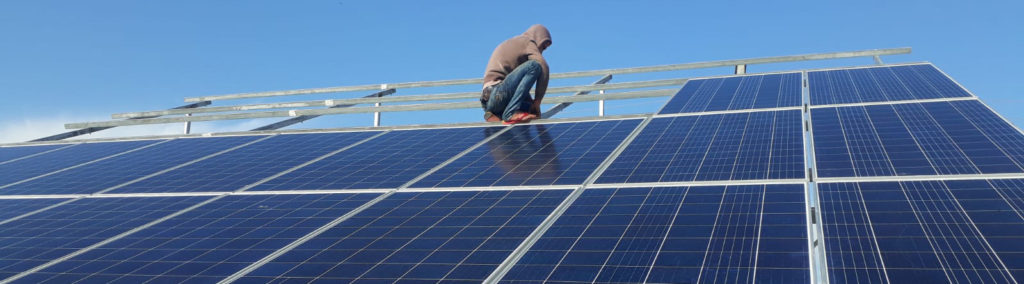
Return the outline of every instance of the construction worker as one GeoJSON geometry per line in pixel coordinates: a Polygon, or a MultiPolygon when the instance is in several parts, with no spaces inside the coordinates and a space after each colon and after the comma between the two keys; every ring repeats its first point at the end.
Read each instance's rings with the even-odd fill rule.
{"type": "Polygon", "coordinates": [[[495,48],[486,67],[482,95],[480,101],[485,112],[484,119],[489,122],[503,121],[507,124],[526,122],[539,117],[541,102],[545,94],[549,79],[549,68],[541,53],[552,44],[550,33],[544,26],[538,24],[532,26],[524,33],[504,41],[495,48]],[[532,99],[529,91],[536,84],[535,95],[532,99]]]}

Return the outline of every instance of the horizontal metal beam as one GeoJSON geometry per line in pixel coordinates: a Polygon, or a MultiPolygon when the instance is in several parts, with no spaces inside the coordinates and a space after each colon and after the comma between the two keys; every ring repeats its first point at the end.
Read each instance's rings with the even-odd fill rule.
{"type": "MultiPolygon", "coordinates": [[[[61,140],[69,138],[92,133],[112,128],[113,126],[108,127],[90,127],[66,132],[37,139],[28,141],[29,142],[54,141],[61,140]]],[[[181,111],[184,113],[188,113],[190,109],[196,109],[203,106],[210,105],[212,101],[203,101],[181,106],[170,109],[169,111],[181,111]]],[[[163,115],[149,115],[147,116],[141,116],[129,118],[130,119],[141,119],[158,117],[163,115]]]]}
{"type": "MultiPolygon", "coordinates": [[[[788,62],[861,57],[870,57],[886,55],[906,54],[911,52],[911,48],[878,49],[847,52],[839,52],[784,56],[702,62],[641,67],[623,68],[559,73],[551,74],[550,78],[554,79],[599,76],[610,74],[623,74],[653,72],[745,65],[788,62]]],[[[453,86],[458,85],[482,84],[482,78],[474,78],[470,79],[463,79],[398,83],[332,87],[262,92],[243,93],[186,98],[185,102],[194,102],[206,100],[224,100],[295,95],[374,90],[381,90],[389,88],[407,88],[453,86]]]]}
{"type": "MultiPolygon", "coordinates": [[[[560,112],[572,104],[572,102],[563,102],[565,103],[560,103],[550,108],[541,115],[542,118],[549,118],[560,112]]],[[[591,85],[602,85],[611,80],[613,76],[612,74],[608,74],[596,81],[591,85]]],[[[585,95],[590,93],[590,91],[580,91],[576,93],[573,95],[575,96],[585,95]]]]}
{"type": "MultiPolygon", "coordinates": [[[[255,112],[198,116],[159,118],[73,123],[64,124],[66,128],[72,129],[79,128],[136,125],[174,123],[190,121],[208,121],[279,117],[294,117],[306,115],[326,115],[360,113],[385,112],[415,111],[480,108],[480,102],[469,102],[437,103],[429,104],[394,105],[374,107],[340,108],[316,109],[277,111],[255,112]]],[[[577,96],[558,96],[545,98],[544,103],[582,102],[587,101],[628,99],[666,96],[674,95],[678,91],[674,89],[662,89],[660,90],[651,90],[615,93],[599,95],[577,96]]]]}
{"type": "MultiPolygon", "coordinates": [[[[384,97],[371,97],[290,102],[254,104],[216,107],[202,108],[190,110],[168,110],[137,112],[121,113],[112,115],[113,119],[124,118],[132,118],[141,116],[166,115],[172,115],[190,113],[204,113],[259,110],[264,109],[295,108],[343,105],[424,101],[470,99],[478,99],[481,92],[461,92],[459,93],[449,93],[384,97]]],[[[547,94],[555,94],[601,90],[612,90],[672,86],[681,85],[689,79],[683,78],[679,79],[671,79],[605,84],[600,87],[592,85],[587,85],[556,87],[551,87],[547,90],[547,94]]]]}

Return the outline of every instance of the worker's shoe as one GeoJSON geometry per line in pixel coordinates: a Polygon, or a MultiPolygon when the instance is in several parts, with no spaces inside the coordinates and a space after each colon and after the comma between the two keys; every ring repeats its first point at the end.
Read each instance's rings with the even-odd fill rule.
{"type": "Polygon", "coordinates": [[[522,112],[516,112],[510,119],[503,122],[504,124],[508,125],[527,122],[535,118],[537,118],[537,116],[533,114],[522,112]]]}

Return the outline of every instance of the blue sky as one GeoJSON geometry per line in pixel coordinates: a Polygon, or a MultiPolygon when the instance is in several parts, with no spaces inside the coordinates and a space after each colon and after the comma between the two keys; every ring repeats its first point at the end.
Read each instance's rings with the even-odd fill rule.
{"type": "MultiPolygon", "coordinates": [[[[932,61],[1017,125],[1024,124],[1021,71],[1024,64],[1019,47],[1024,45],[1024,20],[1018,15],[1024,6],[1020,1],[979,2],[925,1],[815,1],[811,2],[739,1],[696,3],[680,1],[519,1],[502,3],[490,1],[459,1],[436,3],[425,1],[3,1],[0,12],[0,142],[14,142],[63,131],[62,123],[108,119],[111,113],[159,109],[181,105],[184,97],[271,90],[480,77],[493,46],[538,22],[550,28],[555,44],[545,53],[555,72],[894,47],[913,47],[913,54],[882,58],[888,62],[932,61]]],[[[479,110],[385,113],[384,124],[433,123],[480,120],[479,110]]],[[[750,72],[871,64],[870,58],[848,60],[752,66],[750,72]]],[[[370,115],[347,115],[313,120],[300,127],[342,127],[371,124],[370,115]]],[[[651,112],[661,105],[665,99],[608,102],[609,113],[651,112]]],[[[616,81],[726,74],[732,70],[722,68],[615,77],[616,81]]],[[[88,137],[178,132],[181,124],[144,127],[127,127],[88,137]]],[[[244,130],[276,120],[199,123],[195,131],[244,130]]],[[[565,111],[565,116],[587,116],[596,114],[595,104],[579,104],[565,111]]],[[[398,95],[474,90],[476,86],[399,91],[398,95]]],[[[291,100],[358,97],[362,92],[285,98],[291,100]]],[[[556,81],[553,85],[586,84],[596,78],[556,81]]],[[[275,100],[271,99],[214,102],[214,106],[275,100]]]]}

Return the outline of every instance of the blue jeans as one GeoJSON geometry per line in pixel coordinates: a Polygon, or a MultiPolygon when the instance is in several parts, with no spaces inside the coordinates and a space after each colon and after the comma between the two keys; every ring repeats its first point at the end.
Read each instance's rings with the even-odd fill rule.
{"type": "Polygon", "coordinates": [[[533,102],[529,92],[539,78],[542,70],[541,64],[534,60],[529,60],[519,65],[510,73],[506,77],[503,81],[493,86],[488,100],[484,106],[485,111],[489,112],[495,115],[501,115],[502,120],[508,121],[516,112],[529,112],[533,102]]]}

